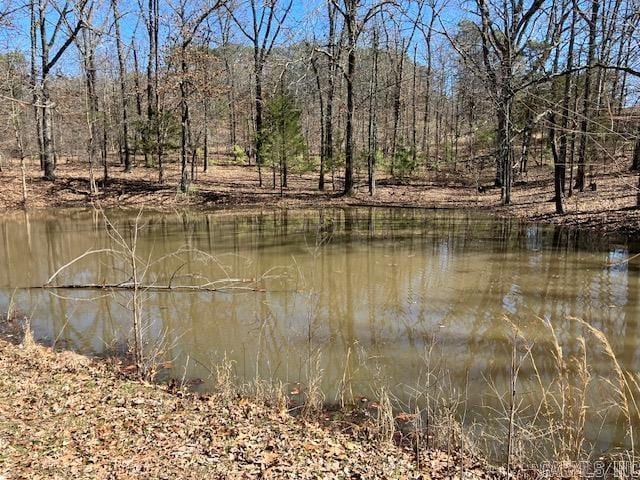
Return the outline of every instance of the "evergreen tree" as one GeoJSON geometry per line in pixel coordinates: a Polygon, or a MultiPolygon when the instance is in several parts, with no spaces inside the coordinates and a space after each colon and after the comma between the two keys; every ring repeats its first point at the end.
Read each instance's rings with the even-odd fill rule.
{"type": "Polygon", "coordinates": [[[292,96],[288,93],[280,92],[268,101],[266,107],[266,120],[263,132],[261,157],[273,168],[273,188],[276,188],[276,171],[279,171],[280,188],[281,192],[287,187],[288,166],[300,162],[306,150],[306,146],[302,132],[301,121],[301,111],[296,105],[292,96]]]}

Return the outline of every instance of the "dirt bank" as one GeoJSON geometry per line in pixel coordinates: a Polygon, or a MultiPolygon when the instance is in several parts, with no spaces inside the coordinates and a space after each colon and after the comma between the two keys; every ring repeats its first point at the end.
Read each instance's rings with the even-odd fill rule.
{"type": "MultiPolygon", "coordinates": [[[[549,166],[533,166],[526,177],[519,178],[513,188],[513,206],[500,206],[500,191],[490,187],[479,194],[478,185],[491,185],[491,173],[488,169],[481,179],[468,172],[428,172],[400,184],[382,176],[375,197],[368,196],[366,186],[360,184],[354,197],[340,197],[338,179],[335,192],[329,179],[326,192],[318,192],[316,174],[291,175],[288,188],[280,195],[280,190],[271,188],[271,175],[267,170],[264,175],[266,186],[260,189],[255,166],[212,165],[207,172],[200,172],[191,192],[185,195],[177,193],[179,172],[177,163],[167,163],[164,185],[157,184],[157,170],[140,167],[127,174],[115,163],[110,166],[110,182],[97,196],[90,196],[86,164],[76,161],[60,162],[57,170],[58,180],[53,183],[42,180],[38,165],[29,165],[27,172],[28,208],[88,207],[96,202],[106,207],[169,209],[184,208],[221,209],[231,207],[267,207],[371,205],[436,208],[462,208],[489,212],[502,216],[512,216],[529,220],[601,230],[605,232],[640,233],[640,210],[635,209],[637,174],[628,172],[623,164],[595,177],[597,190],[574,194],[567,202],[568,214],[560,216],[554,213],[552,173],[549,166]]],[[[20,167],[15,163],[8,163],[0,174],[0,210],[21,209],[22,192],[20,167]]]]}
{"type": "Polygon", "coordinates": [[[446,478],[464,468],[466,478],[496,478],[472,461],[431,450],[421,452],[419,467],[414,453],[402,447],[372,439],[365,426],[346,428],[347,423],[333,421],[317,422],[294,417],[283,407],[222,392],[203,396],[182,392],[170,392],[164,387],[126,378],[122,371],[103,361],[96,361],[67,352],[61,353],[34,344],[18,345],[0,339],[0,479],[26,479],[179,478],[248,478],[387,478],[391,479],[430,478],[446,478]]]}

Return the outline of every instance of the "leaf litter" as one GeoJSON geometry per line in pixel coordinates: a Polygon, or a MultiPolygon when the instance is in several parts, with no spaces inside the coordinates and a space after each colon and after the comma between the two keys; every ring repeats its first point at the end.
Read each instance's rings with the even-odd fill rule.
{"type": "Polygon", "coordinates": [[[436,450],[420,452],[420,463],[409,448],[373,439],[356,429],[345,431],[330,421],[320,422],[293,416],[284,408],[239,395],[199,394],[184,391],[172,392],[164,386],[132,379],[109,363],[68,352],[57,352],[40,345],[17,345],[0,339],[0,479],[138,479],[142,478],[167,479],[251,479],[255,478],[276,479],[398,479],[497,478],[497,474],[481,464],[436,450]]]}

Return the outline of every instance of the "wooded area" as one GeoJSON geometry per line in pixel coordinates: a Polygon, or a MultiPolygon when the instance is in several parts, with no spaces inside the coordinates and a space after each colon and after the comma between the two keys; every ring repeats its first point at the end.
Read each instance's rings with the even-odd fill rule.
{"type": "Polygon", "coordinates": [[[265,478],[473,478],[538,478],[548,474],[540,459],[573,466],[633,463],[640,430],[639,301],[640,167],[640,0],[0,0],[0,214],[0,240],[0,410],[9,420],[0,423],[0,480],[15,474],[93,478],[136,475],[265,478]],[[52,350],[74,348],[97,359],[72,369],[52,350]],[[605,234],[539,225],[545,222],[602,230],[605,234]],[[252,206],[256,212],[226,211],[238,206],[252,206]]]}
{"type": "MultiPolygon", "coordinates": [[[[556,213],[565,213],[565,199],[579,192],[597,190],[599,176],[640,169],[640,64],[639,43],[640,3],[636,0],[472,0],[454,4],[439,0],[339,0],[295,1],[177,0],[138,2],[115,0],[35,0],[31,3],[7,0],[0,15],[4,39],[1,81],[3,123],[0,127],[1,169],[22,168],[23,202],[29,201],[24,171],[32,164],[40,166],[44,178],[53,182],[68,162],[85,165],[89,195],[96,195],[108,185],[112,169],[156,169],[158,185],[164,183],[167,164],[180,164],[179,192],[190,192],[213,162],[253,166],[260,187],[277,189],[285,196],[291,174],[313,174],[318,190],[330,189],[349,195],[366,184],[370,195],[376,195],[376,178],[382,174],[396,183],[446,170],[468,179],[480,191],[498,186],[503,205],[512,203],[512,188],[526,183],[531,162],[552,167],[556,213]]],[[[623,187],[640,201],[640,182],[623,187]]]]}

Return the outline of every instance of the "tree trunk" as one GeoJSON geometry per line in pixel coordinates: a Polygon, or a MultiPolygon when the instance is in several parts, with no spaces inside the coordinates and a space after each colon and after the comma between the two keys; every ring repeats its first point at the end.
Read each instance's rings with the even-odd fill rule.
{"type": "Polygon", "coordinates": [[[162,127],[159,97],[159,20],[159,0],[152,0],[154,5],[154,9],[153,13],[154,17],[154,56],[153,60],[154,64],[153,73],[154,89],[153,87],[154,99],[154,109],[157,126],[155,130],[156,156],[156,160],[158,168],[158,176],[160,185],[164,183],[163,148],[162,127]]]}
{"type": "Polygon", "coordinates": [[[528,112],[524,130],[522,133],[523,138],[522,143],[521,153],[519,167],[519,174],[521,175],[527,173],[527,168],[528,158],[530,147],[533,131],[533,110],[528,112]]]}
{"type": "Polygon", "coordinates": [[[43,145],[42,126],[42,110],[40,106],[42,102],[40,96],[40,89],[41,85],[38,81],[38,75],[36,62],[37,48],[37,22],[35,8],[35,2],[30,2],[30,19],[31,23],[30,28],[31,52],[31,85],[33,90],[32,95],[34,114],[34,119],[36,134],[37,149],[41,169],[44,169],[43,145]]]}
{"type": "Polygon", "coordinates": [[[502,199],[504,199],[504,162],[505,164],[504,155],[504,146],[506,142],[505,138],[506,134],[506,119],[503,106],[499,106],[497,110],[497,123],[496,148],[497,148],[495,157],[496,167],[496,173],[494,185],[502,188],[502,199]]]}
{"type": "MultiPolygon", "coordinates": [[[[134,64],[134,82],[136,102],[136,109],[137,119],[140,120],[143,118],[142,97],[142,92],[140,86],[140,79],[138,59],[134,43],[132,41],[132,48],[134,64]]],[[[142,138],[138,130],[136,133],[136,139],[134,143],[133,157],[133,161],[136,161],[135,157],[138,150],[139,142],[142,138]]],[[[148,166],[147,161],[146,148],[145,151],[145,166],[148,166]]]]}
{"type": "MultiPolygon", "coordinates": [[[[334,157],[333,122],[334,103],[336,84],[336,78],[338,70],[338,63],[339,47],[336,41],[336,9],[331,0],[327,0],[328,15],[329,23],[329,34],[328,41],[331,54],[328,61],[328,85],[326,109],[325,122],[325,146],[326,150],[325,161],[331,167],[332,185],[332,189],[335,190],[333,157],[334,157]]],[[[325,187],[325,180],[324,176],[326,168],[321,171],[319,182],[319,188],[322,192],[325,187]]]]}
{"type": "MultiPolygon", "coordinates": [[[[513,172],[511,138],[511,118],[513,99],[511,93],[510,83],[507,79],[508,73],[503,78],[504,84],[502,88],[500,104],[498,110],[499,126],[498,137],[499,141],[498,164],[501,182],[501,197],[503,205],[509,205],[511,201],[512,171],[513,172]]],[[[509,70],[508,65],[505,69],[509,70]]]]}
{"type": "Polygon", "coordinates": [[[587,69],[585,73],[582,118],[580,131],[581,135],[580,140],[578,156],[578,165],[575,188],[581,192],[584,191],[585,181],[585,171],[588,140],[590,127],[591,87],[592,73],[595,60],[596,46],[597,23],[599,8],[599,0],[592,0],[591,16],[589,23],[589,38],[587,64],[587,69]]]}
{"type": "Polygon", "coordinates": [[[417,163],[417,46],[418,45],[414,46],[413,65],[412,92],[412,163],[414,167],[417,163]]]}
{"type": "Polygon", "coordinates": [[[263,63],[261,60],[257,43],[254,49],[254,66],[255,88],[255,144],[255,158],[258,171],[259,185],[261,188],[263,184],[261,166],[262,168],[263,122],[263,104],[262,83],[263,63]]]}
{"type": "Polygon", "coordinates": [[[204,120],[203,118],[204,123],[203,156],[203,171],[206,172],[208,171],[209,155],[209,128],[208,124],[209,120],[208,106],[208,99],[204,99],[204,104],[203,112],[204,120]]]}
{"type": "Polygon", "coordinates": [[[556,131],[557,127],[556,120],[556,116],[555,112],[552,112],[549,119],[550,126],[549,133],[549,141],[554,161],[554,197],[556,214],[565,214],[564,199],[563,181],[564,179],[564,167],[562,164],[562,159],[556,141],[556,131]]]}
{"type": "MultiPolygon", "coordinates": [[[[148,63],[147,76],[148,126],[146,134],[147,145],[153,143],[154,147],[151,152],[155,157],[158,169],[158,180],[160,184],[164,183],[164,172],[162,158],[162,147],[161,143],[162,139],[159,99],[159,80],[158,76],[159,62],[158,40],[159,34],[159,7],[158,0],[149,0],[148,5],[149,10],[148,15],[149,54],[148,63]]],[[[147,156],[148,165],[153,164],[147,156]]]]}
{"type": "Polygon", "coordinates": [[[40,94],[42,121],[42,158],[44,169],[44,179],[51,181],[55,180],[55,169],[53,145],[53,130],[52,107],[50,99],[48,78],[49,60],[49,43],[47,39],[46,28],[46,3],[40,0],[39,5],[40,50],[41,60],[41,77],[40,94]]]}
{"type": "Polygon", "coordinates": [[[186,193],[189,186],[189,181],[187,167],[188,148],[189,144],[188,128],[189,116],[187,76],[188,70],[186,55],[186,47],[183,43],[181,50],[181,68],[180,91],[181,117],[181,150],[180,154],[181,166],[181,174],[180,189],[182,193],[186,193]]]}
{"type": "MultiPolygon", "coordinates": [[[[153,165],[153,156],[150,148],[153,129],[155,126],[157,112],[156,109],[156,96],[154,86],[154,59],[156,55],[156,51],[157,47],[155,42],[156,34],[155,36],[154,9],[154,0],[148,0],[148,33],[149,49],[147,67],[147,83],[146,87],[147,99],[147,127],[144,131],[144,143],[145,147],[144,152],[145,162],[145,166],[150,167],[153,165]]],[[[134,52],[137,50],[134,47],[134,52]]]]}
{"type": "MultiPolygon", "coordinates": [[[[392,134],[391,157],[391,176],[395,177],[395,166],[397,150],[398,136],[398,131],[400,119],[401,101],[402,86],[404,69],[404,59],[405,47],[403,43],[399,53],[398,65],[395,74],[395,78],[393,98],[393,125],[392,134]]],[[[396,52],[396,57],[398,53],[396,52]]]]}
{"type": "Polygon", "coordinates": [[[638,129],[637,136],[635,144],[632,165],[632,170],[636,171],[640,171],[640,129],[638,129]]]}
{"type": "MultiPolygon", "coordinates": [[[[12,116],[14,131],[14,135],[17,149],[20,159],[21,176],[22,196],[22,207],[26,210],[28,201],[27,198],[26,173],[25,162],[25,151],[24,147],[22,127],[19,116],[20,112],[16,106],[16,102],[11,102],[12,116]]],[[[17,98],[17,93],[13,84],[11,87],[11,95],[13,98],[17,98]]]]}
{"type": "Polygon", "coordinates": [[[425,166],[428,167],[429,155],[429,134],[430,100],[430,96],[432,69],[432,47],[431,45],[433,29],[433,24],[436,17],[434,5],[433,2],[430,15],[430,22],[426,34],[423,29],[423,34],[426,46],[426,57],[425,87],[424,100],[425,104],[424,109],[423,124],[422,141],[421,150],[424,156],[425,166]]]}
{"type": "Polygon", "coordinates": [[[51,181],[55,180],[55,168],[53,146],[53,140],[52,107],[50,100],[48,86],[48,81],[44,80],[41,87],[42,115],[43,118],[42,127],[43,149],[44,179],[51,181]]]}
{"type": "MultiPolygon", "coordinates": [[[[281,156],[280,167],[280,196],[283,197],[284,188],[287,188],[287,161],[286,154],[285,121],[284,116],[281,119],[280,131],[281,141],[281,151],[280,158],[281,156]]],[[[283,85],[284,73],[281,78],[281,92],[283,92],[283,85]]]]}
{"type": "Polygon", "coordinates": [[[85,32],[83,40],[83,45],[81,49],[83,56],[85,78],[88,134],[87,143],[87,153],[89,165],[90,177],[90,188],[91,194],[97,194],[97,189],[94,178],[93,171],[96,159],[96,145],[98,140],[97,129],[98,105],[98,99],[96,89],[96,71],[93,42],[91,38],[87,38],[93,34],[85,32]]]}
{"type": "Polygon", "coordinates": [[[356,66],[356,17],[356,5],[349,2],[350,8],[345,19],[347,29],[348,43],[348,65],[346,79],[346,84],[347,98],[346,105],[347,111],[346,117],[345,140],[345,176],[343,193],[346,195],[352,195],[354,191],[353,158],[354,154],[354,130],[353,125],[355,104],[354,103],[354,81],[356,66]]]}
{"type": "MultiPolygon", "coordinates": [[[[556,167],[556,173],[559,177],[562,193],[566,193],[566,170],[568,162],[568,135],[570,116],[570,105],[572,81],[573,77],[570,73],[565,76],[563,90],[562,111],[561,132],[560,137],[559,160],[556,167]]],[[[574,7],[572,14],[569,42],[566,61],[566,70],[570,72],[573,67],[574,56],[573,56],[575,41],[574,35],[575,33],[575,26],[577,14],[574,7]]]]}
{"type": "Polygon", "coordinates": [[[311,63],[316,80],[316,84],[318,95],[320,114],[320,156],[319,175],[318,188],[320,191],[324,190],[324,173],[327,150],[325,132],[325,117],[324,100],[322,90],[321,80],[316,58],[312,56],[311,63]]]}
{"type": "MultiPolygon", "coordinates": [[[[335,85],[333,81],[330,81],[329,90],[327,94],[327,101],[325,123],[325,130],[326,140],[325,138],[326,155],[325,162],[329,164],[332,171],[333,171],[334,142],[333,137],[333,109],[335,90],[334,92],[335,85]]],[[[325,185],[324,170],[319,181],[319,189],[324,191],[325,185]]]]}
{"type": "Polygon", "coordinates": [[[375,195],[376,185],[375,171],[376,165],[377,143],[377,107],[378,71],[378,44],[377,31],[374,29],[372,70],[371,74],[369,94],[369,113],[368,136],[368,184],[370,197],[375,195]]]}
{"type": "Polygon", "coordinates": [[[638,177],[637,191],[636,206],[636,207],[640,208],[640,174],[638,177]]]}
{"type": "Polygon", "coordinates": [[[109,180],[108,153],[108,132],[107,117],[106,112],[102,116],[102,134],[101,151],[103,171],[103,188],[107,187],[109,180]]]}
{"type": "Polygon", "coordinates": [[[227,73],[228,100],[229,106],[229,130],[231,147],[234,148],[237,144],[237,121],[236,108],[235,85],[234,72],[233,72],[227,55],[225,53],[225,69],[227,73]]]}
{"type": "Polygon", "coordinates": [[[119,76],[122,114],[122,144],[124,168],[124,172],[130,172],[132,167],[130,155],[129,140],[128,102],[126,88],[126,65],[120,30],[120,21],[118,7],[118,0],[111,0],[114,17],[114,25],[116,40],[117,51],[119,71],[119,76]]]}

